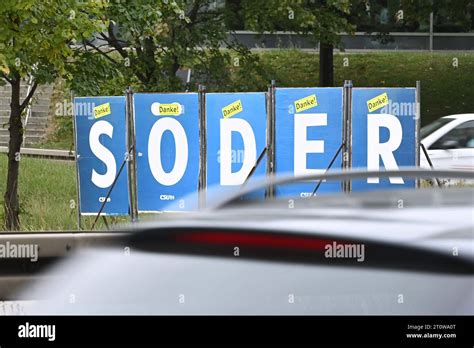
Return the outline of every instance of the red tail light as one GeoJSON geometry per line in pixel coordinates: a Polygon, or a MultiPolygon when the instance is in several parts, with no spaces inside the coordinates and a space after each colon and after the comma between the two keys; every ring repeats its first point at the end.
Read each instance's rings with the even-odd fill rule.
{"type": "MultiPolygon", "coordinates": [[[[223,233],[219,232],[210,231],[208,232],[196,232],[184,234],[177,236],[177,241],[179,242],[196,243],[208,245],[223,245],[246,246],[268,248],[299,249],[308,250],[316,250],[320,251],[325,249],[326,245],[333,243],[333,240],[320,239],[304,237],[278,236],[278,234],[264,235],[255,233],[227,232],[223,233]]],[[[344,243],[338,242],[340,244],[344,243]]]]}

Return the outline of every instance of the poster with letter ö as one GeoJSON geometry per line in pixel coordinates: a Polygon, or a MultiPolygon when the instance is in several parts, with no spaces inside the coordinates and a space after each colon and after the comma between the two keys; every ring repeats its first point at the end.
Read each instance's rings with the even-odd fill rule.
{"type": "Polygon", "coordinates": [[[191,195],[198,190],[199,162],[199,138],[198,97],[197,93],[180,93],[146,94],[136,93],[134,97],[134,101],[136,144],[137,189],[138,211],[143,212],[154,212],[166,210],[179,211],[194,210],[197,206],[197,195],[191,195]]]}

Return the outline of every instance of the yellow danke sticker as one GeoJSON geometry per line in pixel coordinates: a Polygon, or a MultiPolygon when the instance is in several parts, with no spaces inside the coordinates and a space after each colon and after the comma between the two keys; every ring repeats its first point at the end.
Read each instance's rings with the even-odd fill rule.
{"type": "Polygon", "coordinates": [[[383,93],[367,101],[367,103],[368,111],[371,112],[375,111],[387,105],[388,105],[389,101],[387,93],[383,93]]]}
{"type": "Polygon", "coordinates": [[[110,103],[107,103],[94,107],[94,117],[97,118],[98,118],[111,114],[111,108],[110,103]]]}
{"type": "Polygon", "coordinates": [[[315,94],[308,96],[298,100],[294,102],[296,113],[312,108],[318,105],[317,101],[316,96],[315,94]]]}
{"type": "Polygon", "coordinates": [[[241,100],[238,100],[222,108],[222,113],[224,118],[228,118],[233,116],[243,111],[243,108],[241,100]]]}
{"type": "Polygon", "coordinates": [[[161,102],[158,106],[158,111],[157,115],[176,116],[180,115],[182,112],[182,105],[176,102],[175,103],[165,104],[161,104],[161,102]]]}

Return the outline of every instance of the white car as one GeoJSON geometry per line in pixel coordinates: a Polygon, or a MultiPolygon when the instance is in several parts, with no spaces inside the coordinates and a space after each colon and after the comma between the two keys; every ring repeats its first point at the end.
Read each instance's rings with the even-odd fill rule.
{"type": "MultiPolygon", "coordinates": [[[[420,135],[421,141],[427,150],[429,156],[435,169],[474,170],[474,113],[469,114],[461,114],[445,116],[421,128],[420,135]]],[[[426,168],[430,167],[425,155],[422,150],[420,153],[420,166],[426,168]]]]}
{"type": "MultiPolygon", "coordinates": [[[[294,197],[291,208],[286,197],[264,200],[241,200],[241,196],[266,189],[271,185],[290,185],[312,179],[289,176],[263,180],[235,190],[233,194],[222,196],[218,205],[195,213],[176,215],[131,225],[113,233],[115,244],[91,247],[83,240],[74,242],[63,234],[56,237],[58,254],[51,256],[51,239],[43,239],[37,265],[23,259],[14,260],[0,259],[0,279],[6,292],[4,298],[24,301],[24,314],[33,315],[347,315],[474,315],[474,250],[472,246],[474,188],[464,187],[450,189],[430,188],[329,194],[310,198],[294,197]],[[14,293],[12,288],[25,274],[26,267],[30,268],[29,279],[21,293],[14,293]],[[406,300],[400,303],[400,293],[406,300]],[[400,201],[404,202],[404,208],[400,209],[400,201]],[[124,254],[125,247],[132,251],[124,254]]],[[[362,171],[323,174],[319,179],[355,180],[372,176],[362,171]]],[[[399,170],[400,177],[429,178],[432,173],[439,176],[449,171],[399,170]]],[[[474,172],[459,172],[454,178],[474,179],[474,172]]],[[[379,174],[386,178],[392,176],[386,171],[379,174]]]]}

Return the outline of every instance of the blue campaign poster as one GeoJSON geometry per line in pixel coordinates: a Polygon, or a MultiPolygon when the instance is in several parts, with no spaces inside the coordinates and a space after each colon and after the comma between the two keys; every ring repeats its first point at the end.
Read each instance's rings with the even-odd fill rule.
{"type": "Polygon", "coordinates": [[[127,152],[126,145],[126,119],[125,96],[116,97],[83,97],[74,99],[76,151],[79,181],[79,188],[80,210],[82,214],[97,214],[102,206],[115,179],[118,175],[116,183],[104,207],[102,214],[107,215],[129,215],[128,176],[127,165],[120,173],[120,169],[126,157],[127,152]]]}
{"type": "MultiPolygon", "coordinates": [[[[416,166],[416,88],[353,88],[352,131],[352,168],[366,168],[370,170],[395,169],[405,166],[416,166]]],[[[375,178],[353,181],[352,188],[355,191],[385,188],[406,188],[415,186],[415,180],[397,177],[389,178],[375,178]]]]}
{"type": "MultiPolygon", "coordinates": [[[[292,175],[323,174],[338,151],[342,143],[342,88],[276,88],[276,128],[275,141],[276,175],[292,175]]],[[[300,197],[310,196],[318,183],[317,181],[276,187],[277,195],[300,197]]],[[[334,181],[322,182],[316,194],[341,191],[341,183],[334,181]]],[[[342,155],[340,152],[330,169],[340,170],[342,161],[342,155]]]]}
{"type": "Polygon", "coordinates": [[[198,191],[199,161],[199,138],[198,93],[152,94],[138,94],[134,95],[135,126],[137,159],[137,188],[138,210],[142,212],[154,212],[166,210],[171,206],[173,211],[186,211],[195,209],[197,205],[197,195],[192,195],[198,191]]]}
{"type": "MultiPolygon", "coordinates": [[[[266,145],[266,98],[265,93],[210,93],[206,95],[207,148],[207,187],[237,187],[245,183],[248,176],[266,145]]],[[[266,157],[264,157],[247,183],[265,175],[266,169],[266,157]]],[[[263,198],[264,191],[258,191],[246,196],[245,198],[263,198]]]]}

